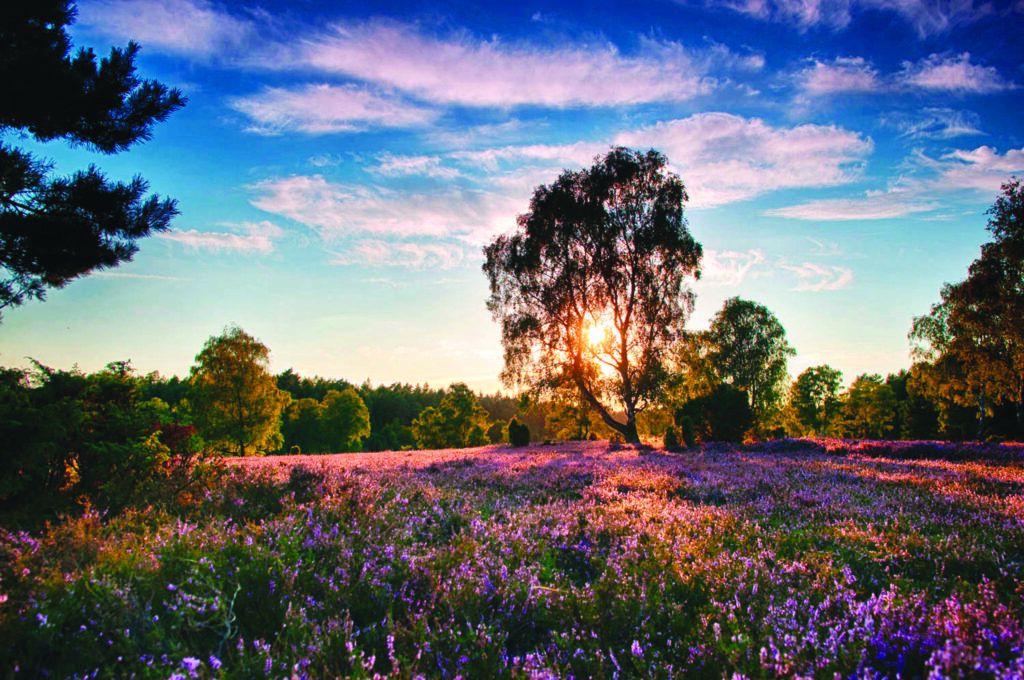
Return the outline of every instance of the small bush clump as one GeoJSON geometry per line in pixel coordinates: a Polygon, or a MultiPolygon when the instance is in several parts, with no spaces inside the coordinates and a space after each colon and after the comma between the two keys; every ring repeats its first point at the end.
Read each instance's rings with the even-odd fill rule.
{"type": "Polygon", "coordinates": [[[530,430],[528,425],[524,423],[520,423],[514,416],[508,423],[508,441],[514,447],[522,447],[529,444],[531,436],[530,430]]]}

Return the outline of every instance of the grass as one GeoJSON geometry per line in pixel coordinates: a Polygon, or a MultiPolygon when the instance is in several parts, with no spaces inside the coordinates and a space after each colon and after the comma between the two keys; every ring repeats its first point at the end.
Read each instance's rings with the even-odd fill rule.
{"type": "Polygon", "coordinates": [[[593,442],[528,447],[235,460],[223,485],[175,510],[142,510],[107,519],[94,513],[56,523],[40,536],[0,531],[0,674],[7,677],[249,678],[253,677],[538,678],[573,677],[1020,677],[1024,670],[1024,451],[1020,447],[787,440],[758,447],[711,446],[677,452],[593,442]]]}

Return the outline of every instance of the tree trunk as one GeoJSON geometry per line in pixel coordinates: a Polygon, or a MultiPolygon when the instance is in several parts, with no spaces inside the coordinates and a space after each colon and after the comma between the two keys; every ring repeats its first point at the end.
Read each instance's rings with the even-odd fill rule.
{"type": "Polygon", "coordinates": [[[639,438],[635,421],[629,422],[625,424],[621,423],[613,418],[585,385],[581,379],[577,378],[574,380],[584,400],[598,413],[604,423],[617,432],[619,432],[628,443],[639,443],[639,438]]]}
{"type": "Polygon", "coordinates": [[[977,438],[979,441],[983,440],[984,434],[986,417],[985,410],[985,395],[984,390],[980,390],[977,394],[979,409],[978,421],[979,423],[978,427],[977,438]]]}

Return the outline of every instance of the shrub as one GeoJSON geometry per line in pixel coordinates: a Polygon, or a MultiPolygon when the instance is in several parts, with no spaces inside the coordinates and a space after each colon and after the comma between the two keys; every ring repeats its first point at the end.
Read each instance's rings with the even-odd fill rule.
{"type": "Polygon", "coordinates": [[[681,418],[689,418],[693,426],[695,439],[702,443],[711,442],[741,442],[746,432],[754,425],[755,418],[746,392],[731,385],[720,383],[709,394],[687,401],[675,414],[676,424],[681,425],[681,418]]]}
{"type": "Polygon", "coordinates": [[[508,428],[508,439],[511,445],[515,447],[523,447],[530,443],[531,434],[529,426],[525,423],[521,423],[514,417],[509,421],[508,428]]]}
{"type": "Polygon", "coordinates": [[[663,446],[665,450],[669,451],[677,449],[679,446],[679,441],[676,427],[670,425],[666,429],[664,437],[663,446]]]}
{"type": "Polygon", "coordinates": [[[696,439],[693,420],[689,416],[677,414],[676,421],[676,425],[678,429],[678,436],[687,447],[696,445],[696,439]]]}

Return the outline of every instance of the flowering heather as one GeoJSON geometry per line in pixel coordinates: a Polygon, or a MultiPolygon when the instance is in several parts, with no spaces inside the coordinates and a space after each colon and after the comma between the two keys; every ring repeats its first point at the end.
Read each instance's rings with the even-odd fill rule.
{"type": "Polygon", "coordinates": [[[707,446],[678,453],[598,442],[438,451],[235,460],[223,485],[172,515],[162,511],[133,512],[107,520],[92,514],[51,526],[43,536],[0,532],[0,673],[1,677],[277,678],[386,677],[403,678],[936,677],[1021,678],[1024,670],[1024,448],[1009,446],[785,440],[758,446],[707,446]]]}

